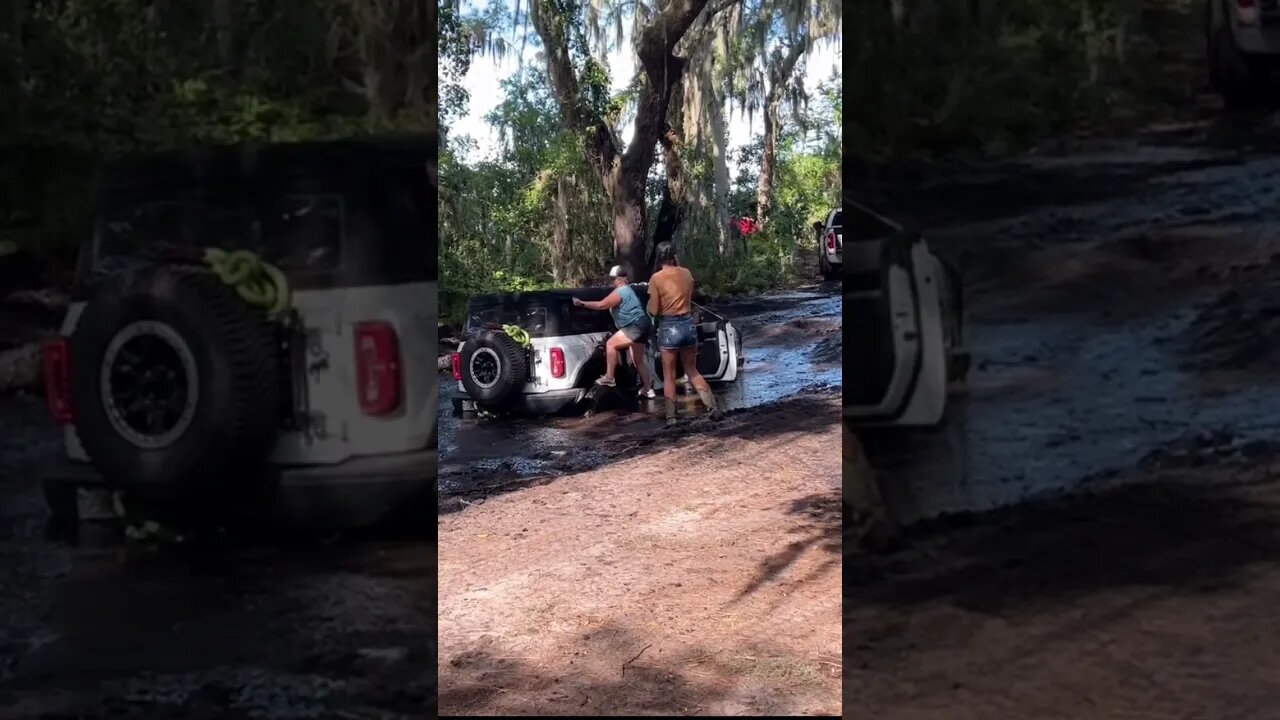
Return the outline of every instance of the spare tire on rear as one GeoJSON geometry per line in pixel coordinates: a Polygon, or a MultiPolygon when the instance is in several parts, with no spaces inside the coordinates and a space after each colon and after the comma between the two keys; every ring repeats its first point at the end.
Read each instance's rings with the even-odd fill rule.
{"type": "Polygon", "coordinates": [[[462,383],[468,394],[477,404],[492,409],[503,407],[526,382],[529,370],[527,354],[524,348],[504,332],[495,330],[485,330],[469,336],[464,343],[460,357],[462,383]]]}
{"type": "Polygon", "coordinates": [[[151,266],[113,276],[94,289],[70,339],[72,394],[78,439],[95,466],[106,479],[122,487],[156,492],[164,497],[232,494],[236,485],[259,471],[277,436],[280,396],[279,342],[273,325],[239,298],[235,291],[210,273],[195,267],[151,266]]]}

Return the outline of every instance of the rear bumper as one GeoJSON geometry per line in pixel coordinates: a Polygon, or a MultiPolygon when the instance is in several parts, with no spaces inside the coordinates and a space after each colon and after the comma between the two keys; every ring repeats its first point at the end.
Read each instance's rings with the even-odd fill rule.
{"type": "Polygon", "coordinates": [[[1235,40],[1240,51],[1250,56],[1252,60],[1259,62],[1273,61],[1270,65],[1274,63],[1274,56],[1280,53],[1280,13],[1273,11],[1263,15],[1261,21],[1255,24],[1247,25],[1236,24],[1234,31],[1235,40]]]}
{"type": "MultiPolygon", "coordinates": [[[[438,475],[438,450],[433,449],[397,454],[352,458],[337,465],[275,467],[268,469],[266,501],[261,508],[269,521],[289,525],[324,527],[359,527],[375,524],[403,505],[430,492],[438,475]]],[[[51,506],[55,504],[54,497],[66,497],[65,488],[107,486],[106,482],[91,465],[65,460],[45,471],[44,484],[51,506]]],[[[65,507],[50,507],[56,514],[65,507]]]]}

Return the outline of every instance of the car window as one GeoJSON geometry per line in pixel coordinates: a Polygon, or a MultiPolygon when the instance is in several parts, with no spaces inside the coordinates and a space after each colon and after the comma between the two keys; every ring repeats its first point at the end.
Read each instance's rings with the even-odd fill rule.
{"type": "Polygon", "coordinates": [[[191,245],[185,231],[185,204],[180,201],[164,200],[140,203],[115,209],[101,217],[96,241],[95,258],[99,261],[124,257],[136,257],[143,248],[168,245],[178,247],[191,245]]]}
{"type": "Polygon", "coordinates": [[[833,217],[831,221],[831,228],[838,230],[842,228],[842,210],[836,210],[833,217]]]}
{"type": "Polygon", "coordinates": [[[345,220],[342,196],[289,194],[277,197],[262,212],[246,202],[224,199],[202,198],[166,199],[116,206],[101,214],[93,262],[96,267],[110,266],[115,260],[162,254],[167,251],[212,246],[253,251],[285,271],[328,271],[340,267],[345,220]]]}
{"type": "Polygon", "coordinates": [[[606,332],[612,332],[614,328],[611,312],[585,309],[570,305],[568,314],[569,320],[568,333],[573,334],[580,334],[606,332]]]}
{"type": "Polygon", "coordinates": [[[469,332],[508,325],[516,325],[533,336],[541,335],[546,331],[547,321],[547,310],[543,307],[516,308],[504,305],[475,308],[469,309],[464,331],[469,332]]]}
{"type": "Polygon", "coordinates": [[[264,230],[267,239],[263,254],[283,269],[302,270],[332,270],[340,266],[340,258],[345,230],[345,210],[342,196],[333,194],[291,194],[278,197],[275,201],[273,211],[266,220],[264,230]]]}
{"type": "Polygon", "coordinates": [[[430,179],[422,169],[407,167],[391,167],[384,174],[384,189],[378,200],[384,209],[386,226],[382,241],[387,262],[396,267],[396,275],[432,280],[438,279],[438,252],[433,231],[434,195],[429,184],[430,179]],[[417,273],[405,269],[405,265],[418,268],[417,273]]]}
{"type": "Polygon", "coordinates": [[[895,234],[896,230],[873,215],[855,207],[853,211],[854,220],[852,234],[853,240],[864,240],[885,238],[895,234]]]}

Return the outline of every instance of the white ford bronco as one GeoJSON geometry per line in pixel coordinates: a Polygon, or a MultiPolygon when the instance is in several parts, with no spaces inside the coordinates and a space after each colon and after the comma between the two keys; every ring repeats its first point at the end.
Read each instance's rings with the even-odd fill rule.
{"type": "Polygon", "coordinates": [[[47,472],[45,493],[57,516],[74,487],[109,487],[153,513],[221,511],[267,513],[281,522],[340,527],[372,524],[409,498],[432,491],[437,473],[436,381],[437,249],[432,225],[434,138],[405,138],[212,148],[169,152],[115,162],[105,167],[96,185],[94,233],[82,246],[69,309],[58,336],[43,347],[48,409],[65,430],[65,461],[47,472]],[[233,279],[210,259],[232,253],[262,271],[255,280],[233,279]]]}
{"type": "MultiPolygon", "coordinates": [[[[605,368],[604,343],[616,329],[609,313],[576,307],[572,299],[599,300],[607,296],[613,288],[585,288],[473,296],[468,303],[463,341],[451,358],[457,393],[452,399],[455,412],[469,412],[480,409],[550,415],[581,403],[605,368]],[[514,326],[528,336],[526,344],[520,342],[503,329],[514,326]]],[[[741,335],[728,319],[695,302],[693,308],[698,335],[698,367],[712,385],[737,381],[744,365],[741,335]]],[[[648,343],[646,355],[655,379],[655,391],[661,393],[663,377],[654,342],[648,343]]],[[[634,282],[632,286],[643,305],[648,301],[646,284],[634,282]]],[[[629,352],[618,367],[629,367],[629,352]]]]}
{"type": "Polygon", "coordinates": [[[843,252],[843,213],[841,208],[837,208],[830,211],[825,220],[814,224],[814,229],[817,235],[818,257],[819,269],[824,279],[830,281],[840,279],[842,274],[843,252]]]}

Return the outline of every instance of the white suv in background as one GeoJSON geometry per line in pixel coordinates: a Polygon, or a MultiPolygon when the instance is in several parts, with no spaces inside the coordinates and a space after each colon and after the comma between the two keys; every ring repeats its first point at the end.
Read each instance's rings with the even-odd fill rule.
{"type": "Polygon", "coordinates": [[[842,232],[842,209],[838,208],[829,212],[825,222],[814,223],[813,227],[817,233],[819,269],[825,280],[837,280],[841,278],[843,245],[842,232]]]}
{"type": "Polygon", "coordinates": [[[1211,83],[1228,108],[1248,106],[1264,98],[1268,90],[1267,86],[1280,62],[1280,0],[1208,0],[1206,7],[1207,56],[1211,83]]]}

